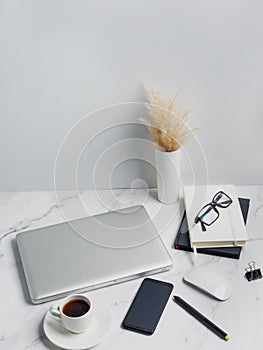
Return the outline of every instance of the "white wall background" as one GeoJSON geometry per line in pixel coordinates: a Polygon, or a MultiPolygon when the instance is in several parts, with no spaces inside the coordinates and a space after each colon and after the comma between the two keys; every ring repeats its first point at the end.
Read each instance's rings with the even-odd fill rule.
{"type": "MultiPolygon", "coordinates": [[[[261,156],[263,145],[263,23],[262,19],[263,2],[259,0],[200,0],[131,0],[77,0],[0,0],[0,145],[1,153],[0,190],[45,190],[54,188],[53,174],[56,156],[64,136],[82,117],[99,108],[109,105],[128,101],[139,102],[145,99],[141,81],[147,80],[162,88],[172,91],[182,88],[184,98],[190,101],[193,124],[200,128],[197,137],[205,153],[210,183],[250,184],[263,182],[263,167],[261,156]]],[[[145,161],[154,161],[153,150],[147,142],[148,135],[142,126],[125,124],[112,128],[97,136],[83,154],[79,166],[78,179],[82,188],[95,186],[92,177],[95,162],[99,159],[95,187],[128,187],[135,178],[143,178],[149,186],[155,186],[155,169],[145,161]],[[117,167],[118,159],[118,154],[123,162],[117,167]],[[108,173],[114,170],[111,179],[108,173]]],[[[72,188],[76,163],[76,157],[89,137],[112,124],[131,122],[144,113],[143,105],[130,104],[112,107],[94,114],[74,129],[73,136],[63,149],[65,154],[59,162],[59,188],[72,188]]],[[[194,139],[186,147],[193,171],[187,163],[183,166],[182,179],[184,183],[206,181],[205,166],[198,143],[194,139]]]]}

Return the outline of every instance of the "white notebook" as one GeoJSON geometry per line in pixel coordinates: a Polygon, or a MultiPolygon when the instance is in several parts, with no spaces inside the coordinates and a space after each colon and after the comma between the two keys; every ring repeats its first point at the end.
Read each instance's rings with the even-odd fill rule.
{"type": "Polygon", "coordinates": [[[234,185],[212,185],[210,186],[188,186],[184,187],[184,194],[186,213],[189,231],[191,246],[195,251],[196,248],[215,247],[242,246],[246,244],[248,238],[237,196],[234,185]],[[200,222],[195,223],[195,218],[201,208],[212,201],[215,194],[220,191],[222,191],[228,195],[233,201],[227,208],[217,208],[220,217],[210,226],[205,226],[207,231],[203,231],[200,222]]]}

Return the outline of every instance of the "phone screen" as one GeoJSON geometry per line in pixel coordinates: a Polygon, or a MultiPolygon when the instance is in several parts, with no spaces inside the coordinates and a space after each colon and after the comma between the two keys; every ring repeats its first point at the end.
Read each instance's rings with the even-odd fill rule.
{"type": "Polygon", "coordinates": [[[143,281],[134,299],[122,324],[124,328],[140,332],[147,334],[153,334],[156,327],[164,309],[171,293],[173,289],[173,285],[169,283],[147,278],[143,280],[143,281]]]}

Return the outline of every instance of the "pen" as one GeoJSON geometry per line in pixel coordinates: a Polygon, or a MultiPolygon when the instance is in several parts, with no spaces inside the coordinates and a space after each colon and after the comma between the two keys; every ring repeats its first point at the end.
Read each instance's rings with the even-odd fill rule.
{"type": "Polygon", "coordinates": [[[173,296],[173,301],[180,306],[187,312],[195,318],[201,323],[221,338],[227,341],[230,339],[229,335],[222,330],[212,322],[195,309],[181,298],[178,296],[173,296]]]}

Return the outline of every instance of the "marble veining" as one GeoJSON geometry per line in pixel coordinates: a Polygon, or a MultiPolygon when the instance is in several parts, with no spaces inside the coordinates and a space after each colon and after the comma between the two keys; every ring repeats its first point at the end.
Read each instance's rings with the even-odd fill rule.
{"type": "Polygon", "coordinates": [[[59,209],[61,204],[64,201],[73,199],[79,195],[77,194],[73,195],[69,195],[65,197],[60,201],[60,205],[57,203],[53,204],[51,203],[50,207],[46,209],[43,213],[36,217],[28,218],[24,220],[19,221],[13,226],[9,228],[6,232],[4,230],[3,233],[0,229],[1,238],[0,236],[0,241],[12,233],[16,233],[29,228],[34,223],[36,223],[46,217],[55,209],[59,209]]]}
{"type": "Polygon", "coordinates": [[[95,348],[100,349],[157,349],[164,348],[168,349],[211,350],[229,349],[233,350],[262,349],[261,330],[263,322],[263,279],[248,283],[244,277],[244,269],[249,261],[255,260],[257,267],[261,267],[263,273],[263,186],[238,186],[238,195],[251,199],[247,229],[250,241],[243,249],[239,260],[203,255],[194,257],[192,253],[174,250],[172,246],[181,218],[181,210],[178,205],[170,206],[161,205],[156,199],[156,191],[151,189],[103,190],[98,191],[66,192],[30,192],[0,193],[0,263],[1,281],[0,296],[1,302],[0,325],[0,350],[38,350],[47,349],[56,350],[57,348],[46,339],[42,326],[43,317],[53,302],[36,305],[30,304],[21,270],[21,265],[14,251],[14,240],[17,232],[64,221],[143,203],[159,231],[163,228],[162,237],[173,258],[174,264],[172,270],[153,276],[174,283],[174,294],[178,294],[202,312],[218,325],[229,333],[231,338],[228,343],[221,340],[172,302],[169,302],[154,335],[149,337],[123,330],[120,325],[141,282],[141,279],[89,292],[88,294],[104,301],[112,309],[113,325],[108,337],[95,348]],[[186,285],[182,280],[183,275],[195,265],[207,266],[224,275],[233,285],[233,295],[228,301],[220,302],[186,285]]]}

